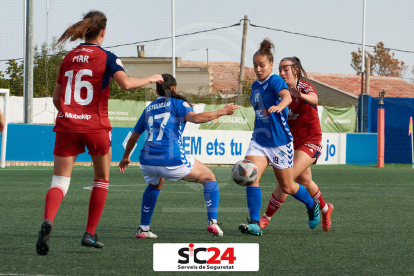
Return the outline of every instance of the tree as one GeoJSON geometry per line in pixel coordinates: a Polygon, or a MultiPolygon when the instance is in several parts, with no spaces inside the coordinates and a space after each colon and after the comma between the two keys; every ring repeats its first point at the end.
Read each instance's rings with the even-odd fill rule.
{"type": "Polygon", "coordinates": [[[8,82],[8,86],[6,86],[10,88],[10,95],[17,96],[22,96],[23,94],[23,84],[24,80],[23,73],[24,67],[22,61],[20,64],[15,60],[11,60],[5,63],[9,65],[5,72],[8,76],[8,78],[5,78],[5,74],[1,73],[3,79],[2,82],[4,83],[8,82]]]}
{"type": "MultiPolygon", "coordinates": [[[[390,49],[385,48],[383,42],[378,42],[376,46],[374,47],[373,54],[366,52],[365,54],[365,58],[370,60],[370,71],[372,76],[374,73],[380,76],[387,76],[402,77],[404,74],[407,67],[403,61],[399,61],[397,58],[393,58],[395,53],[390,53],[390,49]]],[[[352,59],[351,63],[351,67],[357,72],[357,76],[361,74],[362,52],[360,48],[358,48],[358,52],[351,52],[352,59]]]]}
{"type": "MultiPolygon", "coordinates": [[[[60,66],[64,57],[68,51],[64,50],[62,46],[57,45],[56,38],[53,38],[52,45],[48,47],[47,43],[43,43],[39,52],[37,45],[34,49],[34,69],[33,97],[48,97],[52,95],[56,82],[60,66]]],[[[24,70],[24,63],[22,60],[20,63],[15,60],[11,60],[6,63],[8,66],[5,72],[0,71],[0,87],[6,87],[10,88],[10,94],[14,96],[23,96],[24,70]]]]}
{"type": "Polygon", "coordinates": [[[40,52],[37,46],[35,47],[34,58],[34,80],[33,97],[51,97],[53,93],[56,83],[59,71],[60,66],[64,58],[68,51],[64,50],[63,46],[57,44],[57,39],[54,37],[50,46],[50,48],[46,42],[41,46],[40,52]]]}

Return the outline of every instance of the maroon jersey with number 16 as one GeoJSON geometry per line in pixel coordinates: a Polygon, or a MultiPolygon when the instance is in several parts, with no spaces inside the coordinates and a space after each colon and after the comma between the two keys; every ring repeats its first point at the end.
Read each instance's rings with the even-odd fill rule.
{"type": "Polygon", "coordinates": [[[62,87],[60,94],[60,102],[61,106],[56,119],[56,124],[53,130],[57,132],[96,133],[106,132],[112,129],[108,116],[108,105],[110,81],[113,75],[118,71],[124,69],[120,60],[114,53],[110,52],[95,44],[82,43],[66,55],[61,65],[57,81],[62,87]]]}

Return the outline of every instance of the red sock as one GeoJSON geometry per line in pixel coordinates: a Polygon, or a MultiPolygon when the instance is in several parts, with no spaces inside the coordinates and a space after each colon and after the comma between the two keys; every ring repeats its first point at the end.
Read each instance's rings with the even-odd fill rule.
{"type": "Polygon", "coordinates": [[[281,207],[284,202],[285,201],[281,201],[275,198],[276,197],[272,194],[266,211],[265,213],[269,218],[273,216],[276,211],[281,207]]]}
{"type": "Polygon", "coordinates": [[[104,208],[108,190],[109,181],[105,180],[100,180],[94,179],[94,184],[90,199],[89,206],[88,218],[86,231],[93,235],[95,234],[95,230],[98,224],[104,208]]]}
{"type": "Polygon", "coordinates": [[[53,187],[52,189],[51,187],[47,193],[45,203],[44,220],[48,219],[53,223],[54,218],[64,197],[64,193],[61,189],[57,187],[53,187]]]}
{"type": "Polygon", "coordinates": [[[317,199],[318,199],[320,203],[320,209],[323,209],[325,207],[326,203],[321,194],[319,188],[316,194],[315,192],[315,194],[311,197],[317,199]]]}

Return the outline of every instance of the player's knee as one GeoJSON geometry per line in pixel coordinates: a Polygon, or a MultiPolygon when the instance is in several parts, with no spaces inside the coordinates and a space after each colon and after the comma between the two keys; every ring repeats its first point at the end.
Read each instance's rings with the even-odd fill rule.
{"type": "Polygon", "coordinates": [[[69,188],[70,182],[70,177],[61,176],[53,175],[52,179],[51,188],[58,188],[62,191],[64,196],[65,196],[69,188]]]}
{"type": "Polygon", "coordinates": [[[284,185],[282,186],[281,184],[281,188],[283,192],[283,193],[288,194],[295,194],[296,191],[294,191],[293,186],[289,185],[284,185]]]}
{"type": "Polygon", "coordinates": [[[298,183],[299,183],[306,188],[310,185],[311,181],[305,180],[301,180],[303,181],[298,181],[298,183]]]}

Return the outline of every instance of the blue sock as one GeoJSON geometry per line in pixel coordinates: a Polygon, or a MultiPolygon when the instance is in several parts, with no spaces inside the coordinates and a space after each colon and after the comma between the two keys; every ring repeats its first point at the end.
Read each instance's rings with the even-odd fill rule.
{"type": "Polygon", "coordinates": [[[160,189],[156,189],[150,185],[148,185],[143,195],[142,201],[141,214],[141,225],[150,225],[151,219],[160,191],[160,189]]]}
{"type": "Polygon", "coordinates": [[[247,203],[251,221],[260,221],[260,211],[262,202],[261,191],[260,187],[253,187],[248,186],[246,189],[247,203]]]}
{"type": "Polygon", "coordinates": [[[208,219],[216,219],[217,221],[217,215],[219,203],[219,189],[216,181],[209,181],[204,184],[204,196],[206,204],[207,209],[208,219]]]}
{"type": "Polygon", "coordinates": [[[299,187],[299,189],[295,195],[292,195],[294,198],[300,201],[305,204],[307,209],[312,209],[314,201],[312,197],[309,194],[305,187],[298,183],[299,187]]]}

